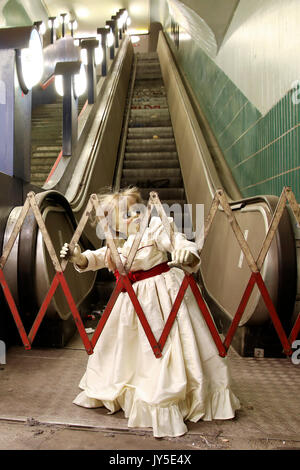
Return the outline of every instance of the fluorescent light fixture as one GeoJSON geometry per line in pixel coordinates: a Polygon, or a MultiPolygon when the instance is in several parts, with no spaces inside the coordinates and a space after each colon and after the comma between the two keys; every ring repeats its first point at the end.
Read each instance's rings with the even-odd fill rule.
{"type": "Polygon", "coordinates": [[[37,28],[39,33],[39,34],[43,36],[45,34],[46,30],[46,26],[44,22],[42,21],[38,21],[34,22],[34,24],[37,28]]]}
{"type": "Polygon", "coordinates": [[[80,68],[80,73],[75,75],[74,76],[74,89],[76,97],[79,97],[84,94],[87,88],[87,76],[85,68],[86,67],[82,64],[80,68]]]}
{"type": "Polygon", "coordinates": [[[46,33],[46,25],[43,21],[42,24],[40,26],[39,32],[42,36],[43,35],[46,33]]]}
{"type": "Polygon", "coordinates": [[[53,28],[52,27],[56,29],[57,28],[59,27],[59,20],[56,18],[49,18],[48,23],[49,28],[53,28]]]}
{"type": "Polygon", "coordinates": [[[73,21],[69,21],[68,26],[70,30],[77,30],[78,28],[78,24],[77,20],[71,20],[73,21]]]}
{"type": "Polygon", "coordinates": [[[64,95],[63,78],[63,76],[61,75],[56,75],[55,78],[55,87],[58,94],[63,97],[64,95]]]}
{"type": "Polygon", "coordinates": [[[125,10],[122,16],[123,18],[123,24],[125,24],[127,20],[128,16],[128,12],[129,11],[125,10]]]}
{"type": "MultiPolygon", "coordinates": [[[[80,73],[75,75],[74,76],[74,92],[76,96],[77,97],[81,96],[86,90],[87,86],[87,77],[86,73],[85,66],[82,64],[80,68],[80,73]]],[[[63,97],[64,95],[63,76],[61,75],[56,75],[55,78],[55,87],[58,94],[63,97]]]]}
{"type": "Polygon", "coordinates": [[[88,63],[88,59],[87,50],[85,49],[81,49],[81,53],[80,51],[81,56],[81,60],[84,65],[87,65],[88,63]]]}
{"type": "Polygon", "coordinates": [[[143,12],[144,6],[140,4],[142,3],[140,2],[134,2],[136,3],[132,3],[129,7],[129,11],[131,15],[132,14],[138,16],[142,14],[143,12]]]}
{"type": "Polygon", "coordinates": [[[130,37],[132,44],[138,44],[136,43],[140,42],[140,37],[138,36],[133,36],[135,35],[131,36],[130,37]]]}
{"type": "Polygon", "coordinates": [[[68,24],[70,21],[70,15],[69,13],[65,13],[60,15],[60,20],[61,24],[68,24]]]}
{"type": "Polygon", "coordinates": [[[24,92],[27,93],[34,86],[39,83],[42,77],[43,73],[43,55],[42,44],[40,36],[37,29],[33,29],[31,33],[29,43],[29,47],[19,50],[20,54],[18,54],[20,63],[18,66],[19,70],[19,79],[21,82],[20,84],[24,92]]]}
{"type": "Polygon", "coordinates": [[[76,10],[76,16],[79,18],[88,18],[90,15],[90,13],[88,9],[84,7],[82,7],[77,9],[76,10]]]}
{"type": "Polygon", "coordinates": [[[114,45],[115,39],[114,35],[112,31],[110,31],[110,32],[107,36],[107,45],[108,47],[112,47],[114,45]]]}
{"type": "Polygon", "coordinates": [[[123,25],[123,18],[124,17],[120,16],[117,21],[118,29],[122,29],[123,25]]]}
{"type": "Polygon", "coordinates": [[[103,61],[104,57],[104,54],[103,49],[101,45],[99,45],[95,50],[95,61],[96,65],[100,65],[103,61]]]}

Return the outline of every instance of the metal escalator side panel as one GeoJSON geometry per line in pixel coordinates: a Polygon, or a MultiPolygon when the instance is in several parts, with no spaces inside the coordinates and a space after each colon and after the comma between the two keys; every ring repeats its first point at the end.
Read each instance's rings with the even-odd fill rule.
{"type": "MultiPolygon", "coordinates": [[[[18,264],[14,267],[18,274],[18,290],[21,313],[26,316],[30,325],[36,316],[49,289],[55,274],[54,269],[35,219],[30,210],[20,231],[20,240],[18,250],[18,264]]],[[[44,220],[58,258],[62,244],[71,240],[76,227],[76,222],[69,204],[63,195],[55,191],[48,191],[36,194],[36,200],[44,220]]],[[[94,285],[95,273],[91,272],[81,276],[70,264],[66,271],[66,279],[74,296],[75,303],[79,305],[89,293],[94,285]]],[[[70,317],[70,310],[59,286],[52,302],[45,316],[65,320],[70,317]]],[[[80,242],[83,249],[93,248],[83,235],[80,242]]]]}
{"type": "MultiPolygon", "coordinates": [[[[48,206],[43,212],[43,218],[58,257],[62,244],[70,241],[74,231],[74,227],[69,218],[67,217],[64,209],[56,206],[48,206]]],[[[41,305],[49,289],[51,283],[55,275],[55,271],[40,231],[38,231],[37,240],[37,255],[35,261],[35,275],[34,282],[38,305],[41,305]]],[[[96,276],[95,272],[79,273],[76,271],[71,263],[69,263],[64,274],[74,299],[75,303],[78,307],[92,290],[96,276]]],[[[48,318],[58,316],[65,321],[72,315],[64,293],[59,285],[49,306],[46,314],[48,318]]]]}
{"type": "MultiPolygon", "coordinates": [[[[297,289],[297,285],[299,282],[299,272],[296,265],[299,263],[299,251],[297,254],[297,242],[292,224],[293,223],[288,208],[285,208],[284,212],[276,233],[276,239],[278,250],[279,271],[280,275],[278,285],[278,295],[277,310],[285,328],[290,332],[290,326],[294,324],[293,311],[298,292],[297,289]]],[[[274,210],[278,201],[278,198],[273,196],[268,196],[268,205],[274,210]]]]}
{"type": "MultiPolygon", "coordinates": [[[[243,293],[250,278],[251,272],[224,212],[219,211],[213,224],[202,253],[202,263],[200,268],[206,290],[208,294],[227,316],[232,319],[237,309],[243,293]]],[[[271,214],[267,207],[252,205],[234,213],[255,258],[257,258],[269,227],[271,214]]],[[[277,243],[274,239],[267,256],[261,273],[274,304],[277,305],[277,300],[279,276],[279,268],[277,252],[277,243]]],[[[256,285],[242,319],[239,325],[259,325],[269,320],[269,315],[256,285]]]]}
{"type": "MultiPolygon", "coordinates": [[[[6,279],[8,285],[17,307],[19,306],[18,283],[18,270],[16,269],[18,262],[19,236],[19,234],[13,246],[9,256],[3,270],[4,275],[6,279]]],[[[22,207],[15,207],[11,212],[8,217],[5,229],[3,240],[3,247],[5,247],[10,237],[16,222],[20,214],[22,207]]]]}
{"type": "Polygon", "coordinates": [[[36,254],[37,224],[32,209],[30,209],[25,219],[19,234],[18,258],[18,262],[16,267],[18,275],[18,291],[20,307],[23,316],[30,318],[34,312],[38,313],[38,305],[37,303],[34,282],[35,269],[34,268],[36,254]]]}

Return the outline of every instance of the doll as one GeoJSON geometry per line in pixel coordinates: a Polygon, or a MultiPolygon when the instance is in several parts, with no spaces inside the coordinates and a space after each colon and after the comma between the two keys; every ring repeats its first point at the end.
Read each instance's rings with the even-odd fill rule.
{"type": "MultiPolygon", "coordinates": [[[[233,418],[240,402],[231,390],[227,359],[221,358],[189,286],[160,358],[155,357],[127,292],[121,292],[91,356],[79,385],[82,390],[72,403],[87,408],[105,407],[112,413],[123,409],[129,427],[152,427],[154,437],[176,437],[187,433],[186,420],[192,421],[233,418]]],[[[186,271],[197,272],[200,262],[196,244],[190,241],[174,227],[175,250],[172,250],[169,238],[159,217],[152,217],[143,237],[131,268],[132,272],[147,271],[147,278],[132,283],[135,292],[156,339],[160,337],[184,277],[184,272],[173,264],[182,265],[186,271]],[[172,262],[168,263],[168,251],[172,257],[172,262]]],[[[138,188],[129,188],[116,193],[101,196],[100,200],[106,216],[112,206],[111,228],[115,236],[122,262],[125,263],[139,227],[140,217],[134,209],[136,204],[142,203],[138,188]],[[125,202],[121,211],[119,201],[125,202]]],[[[87,250],[82,253],[78,244],[71,254],[69,245],[65,244],[61,251],[61,258],[69,258],[78,272],[107,268],[115,272],[115,266],[107,246],[94,251],[87,250]]]]}

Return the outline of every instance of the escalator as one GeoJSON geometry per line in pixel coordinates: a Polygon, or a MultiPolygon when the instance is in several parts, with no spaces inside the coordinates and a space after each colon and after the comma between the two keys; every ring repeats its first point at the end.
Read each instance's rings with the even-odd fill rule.
{"type": "MultiPolygon", "coordinates": [[[[115,172],[114,189],[118,190],[131,186],[139,187],[144,202],[147,203],[151,191],[157,192],[168,215],[173,216],[175,221],[181,222],[182,214],[184,214],[184,225],[185,233],[192,228],[189,213],[184,213],[184,207],[187,202],[181,172],[168,104],[159,61],[157,53],[141,54],[137,52],[133,66],[127,99],[127,107],[124,117],[123,134],[120,143],[119,158],[115,172]]],[[[101,306],[105,305],[112,293],[115,283],[114,276],[104,269],[99,271],[96,283],[96,288],[101,306]]]]}
{"type": "MultiPolygon", "coordinates": [[[[183,141],[189,134],[180,103],[170,88],[169,65],[161,53],[135,54],[134,60],[132,47],[127,41],[123,54],[116,58],[114,72],[108,76],[107,83],[100,93],[99,111],[91,109],[91,129],[76,161],[68,160],[64,172],[57,171],[50,183],[44,184],[61,148],[61,132],[56,124],[58,108],[36,109],[33,124],[33,138],[32,171],[32,183],[43,188],[44,195],[41,199],[41,207],[57,252],[63,243],[68,241],[86,206],[89,195],[107,186],[113,186],[115,190],[132,185],[139,187],[145,202],[149,199],[149,191],[156,190],[169,215],[174,217],[177,226],[181,219],[183,208],[185,234],[191,234],[193,229],[192,217],[185,204],[204,204],[206,211],[210,206],[214,193],[222,185],[203,145],[199,150],[189,141],[183,141]],[[41,116],[46,118],[48,128],[44,127],[45,140],[41,146],[41,116]],[[113,80],[119,75],[119,86],[113,80]]],[[[239,267],[240,250],[229,229],[223,211],[219,211],[202,256],[202,263],[199,279],[220,331],[225,331],[240,299],[244,284],[250,278],[245,263],[239,267]]],[[[14,273],[15,291],[21,307],[23,293],[32,290],[33,305],[27,302],[24,312],[30,324],[49,287],[53,272],[42,240],[35,224],[28,217],[16,246],[11,265],[6,270],[14,273]],[[13,268],[18,258],[18,269],[13,268]]],[[[296,294],[295,286],[297,277],[295,242],[289,217],[286,212],[264,266],[262,274],[282,322],[289,327],[296,294]]],[[[267,196],[231,202],[243,231],[250,230],[248,241],[255,255],[268,229],[278,198],[267,196]]],[[[268,314],[258,293],[254,292],[240,329],[245,332],[236,347],[241,354],[253,355],[253,345],[259,348],[267,336],[273,342],[268,314]],[[245,340],[252,344],[249,350],[244,345],[245,340]]],[[[114,285],[114,280],[108,272],[89,273],[83,287],[83,278],[69,266],[67,276],[72,292],[78,293],[76,300],[77,306],[82,306],[89,292],[100,306],[106,304],[114,285]]],[[[61,294],[57,293],[46,317],[54,332],[50,345],[63,345],[70,337],[70,326],[74,322],[61,294]],[[60,325],[55,333],[56,324],[60,325]]],[[[81,241],[82,249],[101,247],[94,230],[88,223],[81,241]]],[[[7,223],[6,236],[10,231],[18,208],[14,208],[7,223]]],[[[281,346],[275,343],[275,354],[281,346]]],[[[193,131],[195,135],[197,124],[193,123],[193,131]]],[[[47,342],[45,328],[43,340],[47,342]]],[[[273,344],[270,350],[274,354],[273,344]]]]}
{"type": "MultiPolygon", "coordinates": [[[[188,202],[170,114],[166,90],[157,53],[137,54],[132,71],[132,77],[127,99],[127,112],[124,118],[123,138],[120,145],[119,160],[116,170],[115,183],[116,190],[132,185],[140,188],[144,201],[148,201],[150,191],[157,191],[168,215],[172,215],[179,230],[184,229],[185,234],[192,240],[193,228],[192,217],[186,205],[188,202]]],[[[220,332],[226,332],[232,319],[226,312],[235,312],[246,282],[250,275],[241,256],[240,248],[230,232],[224,213],[219,211],[203,252],[201,269],[198,279],[220,332]],[[216,271],[222,274],[216,277],[216,271]],[[234,263],[236,258],[240,264],[234,263]]],[[[284,326],[290,329],[291,313],[295,296],[295,283],[296,273],[294,239],[287,210],[284,215],[276,238],[267,257],[262,274],[284,326]]],[[[281,355],[281,347],[267,310],[256,287],[242,321],[235,347],[243,355],[253,355],[254,347],[264,349],[266,355],[281,355]]],[[[250,245],[256,255],[265,235],[279,199],[274,196],[266,196],[237,201],[231,204],[242,229],[252,228],[257,241],[253,246],[253,239],[249,236],[250,245]]],[[[115,284],[113,276],[101,269],[96,283],[97,291],[103,305],[108,301],[115,284]]],[[[207,186],[197,188],[199,194],[209,195],[207,186]]],[[[201,178],[208,178],[204,170],[201,178]]]]}
{"type": "Polygon", "coordinates": [[[154,190],[158,191],[164,203],[171,205],[177,203],[182,206],[186,203],[186,199],[170,116],[158,58],[157,54],[153,53],[145,56],[137,54],[135,80],[131,102],[130,116],[120,184],[122,188],[131,185],[137,186],[141,189],[142,197],[147,201],[150,191],[154,190]]]}
{"type": "MultiPolygon", "coordinates": [[[[58,158],[62,145],[62,98],[55,99],[56,95],[53,85],[45,87],[36,87],[34,103],[45,103],[37,106],[32,111],[31,178],[29,183],[4,175],[0,175],[1,183],[4,190],[1,199],[0,222],[0,250],[8,240],[29,191],[35,192],[38,205],[57,255],[63,243],[70,241],[81,215],[75,212],[72,197],[68,198],[66,194],[70,186],[74,188],[74,168],[80,166],[83,158],[88,154],[87,163],[91,163],[99,157],[96,152],[91,158],[92,149],[98,149],[95,140],[101,139],[101,126],[105,127],[107,116],[111,113],[116,97],[122,113],[122,100],[118,96],[118,87],[127,88],[126,75],[131,65],[129,58],[134,54],[128,37],[120,45],[114,61],[111,62],[107,77],[97,77],[97,96],[95,105],[85,105],[86,97],[79,98],[78,108],[78,140],[75,156],[58,158]],[[53,164],[58,163],[59,176],[47,182],[53,164]],[[94,147],[90,140],[90,133],[95,133],[94,147]]],[[[51,285],[55,272],[40,231],[31,209],[23,224],[4,269],[4,273],[26,330],[28,332],[51,285]]],[[[60,285],[50,303],[34,342],[35,345],[55,347],[63,347],[76,331],[76,325],[60,285]]],[[[80,314],[84,317],[94,300],[93,287],[95,283],[96,274],[92,272],[81,275],[75,271],[71,264],[66,267],[65,276],[80,314]]],[[[46,84],[55,68],[54,57],[57,49],[57,56],[60,61],[66,50],[74,60],[78,60],[72,37],[58,41],[43,53],[48,57],[48,66],[44,78],[46,84]]],[[[11,322],[6,327],[6,322],[0,321],[0,338],[8,344],[21,341],[14,326],[15,336],[11,334],[11,322]]],[[[95,244],[84,233],[78,241],[82,249],[95,249],[95,244]]],[[[6,305],[6,301],[1,291],[1,304],[6,317],[10,320],[11,314],[6,305]]],[[[90,172],[92,182],[98,179],[99,173],[90,172]]],[[[83,197],[79,200],[83,207],[88,201],[83,197]]],[[[83,187],[81,180],[75,189],[83,187]]],[[[122,130],[115,126],[116,135],[122,130]]]]}
{"type": "MultiPolygon", "coordinates": [[[[62,98],[58,98],[56,102],[51,104],[44,104],[35,108],[32,113],[31,157],[31,183],[36,186],[43,187],[52,168],[57,159],[62,147],[62,139],[63,105],[62,98]]],[[[79,115],[86,101],[86,96],[78,98],[78,114],[79,115]]]]}

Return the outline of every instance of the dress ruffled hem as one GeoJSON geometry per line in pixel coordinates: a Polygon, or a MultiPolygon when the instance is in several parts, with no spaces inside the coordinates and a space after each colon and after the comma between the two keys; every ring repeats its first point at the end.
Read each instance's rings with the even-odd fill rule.
{"type": "Polygon", "coordinates": [[[110,415],[122,409],[128,421],[128,427],[133,428],[152,428],[154,437],[178,437],[184,435],[188,430],[184,421],[188,420],[192,422],[197,422],[201,419],[204,421],[221,420],[225,420],[234,418],[236,410],[240,409],[240,402],[229,388],[220,389],[213,392],[203,400],[199,400],[199,392],[196,390],[192,391],[187,395],[185,400],[167,405],[151,405],[135,397],[135,389],[126,387],[122,394],[113,401],[103,400],[87,395],[86,391],[82,391],[75,399],[72,403],[87,408],[92,408],[105,407],[110,411],[110,415]]]}

